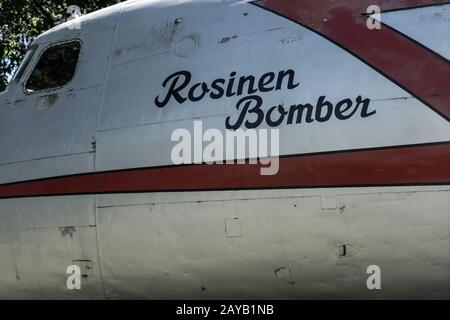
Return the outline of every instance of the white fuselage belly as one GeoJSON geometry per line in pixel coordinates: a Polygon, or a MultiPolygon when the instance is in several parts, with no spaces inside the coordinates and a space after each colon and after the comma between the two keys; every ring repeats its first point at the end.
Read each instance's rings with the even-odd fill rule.
{"type": "Polygon", "coordinates": [[[230,299],[329,298],[448,298],[449,260],[448,232],[449,228],[449,187],[396,187],[304,189],[251,191],[196,192],[111,195],[48,198],[12,199],[2,201],[2,242],[9,246],[2,245],[2,298],[9,298],[171,298],[226,298],[230,299]],[[65,287],[67,266],[85,260],[92,261],[93,270],[82,281],[82,290],[69,291],[65,287]],[[369,290],[366,285],[367,267],[377,265],[381,270],[381,290],[369,290]],[[13,214],[14,219],[5,219],[7,214],[13,214]]]}

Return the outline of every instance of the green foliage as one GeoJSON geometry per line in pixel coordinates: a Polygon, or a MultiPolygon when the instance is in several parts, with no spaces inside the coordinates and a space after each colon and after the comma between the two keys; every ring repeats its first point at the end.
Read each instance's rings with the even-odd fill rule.
{"type": "Polygon", "coordinates": [[[33,39],[43,32],[55,26],[56,22],[67,19],[67,8],[71,5],[75,5],[79,6],[83,14],[85,14],[111,5],[120,2],[119,0],[15,0],[0,0],[0,91],[4,90],[8,81],[8,77],[15,71],[23,58],[27,47],[33,39]]]}

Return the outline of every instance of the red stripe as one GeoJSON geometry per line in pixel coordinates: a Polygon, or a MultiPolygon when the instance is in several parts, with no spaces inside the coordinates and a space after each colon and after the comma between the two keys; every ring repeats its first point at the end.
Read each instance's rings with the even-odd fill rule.
{"type": "Polygon", "coordinates": [[[291,156],[280,159],[279,174],[272,176],[260,176],[260,165],[243,164],[227,165],[197,165],[145,168],[58,178],[0,186],[0,198],[91,193],[111,193],[169,191],[180,190],[190,191],[199,190],[215,190],[238,189],[320,187],[347,186],[367,186],[417,184],[450,184],[450,144],[431,145],[321,154],[291,156]]]}
{"type": "Polygon", "coordinates": [[[94,174],[87,174],[85,175],[62,177],[26,182],[16,183],[4,185],[0,185],[0,198],[19,197],[39,196],[46,195],[57,195],[72,194],[91,193],[95,193],[97,190],[95,186],[95,178],[94,174]]]}
{"type": "Polygon", "coordinates": [[[423,0],[419,1],[409,0],[348,0],[344,1],[326,0],[262,0],[256,2],[256,5],[274,12],[307,27],[331,40],[347,50],[386,76],[450,121],[450,63],[446,60],[387,26],[382,26],[380,30],[371,30],[366,26],[367,17],[362,16],[370,5],[377,4],[384,11],[447,3],[449,1],[433,0],[423,0]]]}

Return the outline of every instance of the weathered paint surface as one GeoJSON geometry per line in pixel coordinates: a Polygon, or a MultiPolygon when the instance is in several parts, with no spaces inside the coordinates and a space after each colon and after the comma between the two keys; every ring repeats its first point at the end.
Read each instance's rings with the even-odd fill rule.
{"type": "MultiPolygon", "coordinates": [[[[79,31],[64,23],[36,39],[38,50],[21,80],[0,96],[0,298],[254,298],[449,298],[450,294],[450,128],[448,120],[450,85],[448,78],[450,4],[432,1],[379,1],[382,10],[401,9],[381,14],[384,25],[380,33],[369,33],[363,28],[366,1],[345,1],[334,7],[335,1],[214,1],[143,1],[129,1],[81,18],[79,31]],[[235,107],[242,96],[233,95],[178,103],[173,99],[160,109],[155,104],[155,98],[164,94],[163,81],[170,75],[183,70],[191,72],[191,85],[204,82],[209,85],[216,79],[252,75],[257,79],[269,72],[293,70],[299,87],[257,93],[263,100],[262,110],[267,113],[271,107],[315,103],[322,97],[333,104],[360,96],[370,99],[371,116],[279,125],[281,158],[278,176],[259,176],[259,165],[197,165],[173,166],[170,157],[172,131],[177,128],[192,128],[194,119],[202,119],[204,127],[224,130],[227,116],[235,122],[241,112],[235,107]],[[23,85],[46,46],[73,39],[82,40],[81,58],[75,78],[67,87],[29,95],[24,92],[23,85]],[[374,263],[382,269],[382,291],[366,289],[366,268],[374,263]],[[74,263],[82,268],[82,291],[68,291],[66,268],[74,263]],[[424,45],[416,47],[401,34],[424,45]]],[[[258,128],[272,128],[265,121],[258,128]]]]}

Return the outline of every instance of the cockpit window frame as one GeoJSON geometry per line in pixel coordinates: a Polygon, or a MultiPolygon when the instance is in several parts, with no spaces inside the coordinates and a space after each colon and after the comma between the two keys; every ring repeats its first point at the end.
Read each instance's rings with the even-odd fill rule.
{"type": "MultiPolygon", "coordinates": [[[[73,39],[51,43],[45,46],[40,50],[39,55],[35,59],[33,65],[28,74],[25,81],[23,82],[22,87],[23,92],[27,95],[32,95],[45,92],[50,92],[62,89],[70,85],[77,76],[81,58],[83,47],[83,41],[79,38],[75,38],[73,39]],[[73,43],[78,42],[80,46],[80,50],[79,52],[77,64],[75,68],[75,71],[71,79],[65,84],[61,86],[35,91],[29,91],[26,86],[30,78],[42,57],[44,53],[53,47],[59,46],[65,44],[73,43]]],[[[35,52],[39,50],[39,47],[35,52]]]]}
{"type": "Polygon", "coordinates": [[[20,83],[20,81],[24,76],[30,68],[31,65],[39,48],[38,45],[31,45],[31,46],[27,48],[26,54],[23,60],[14,74],[9,84],[13,84],[20,83]]]}

